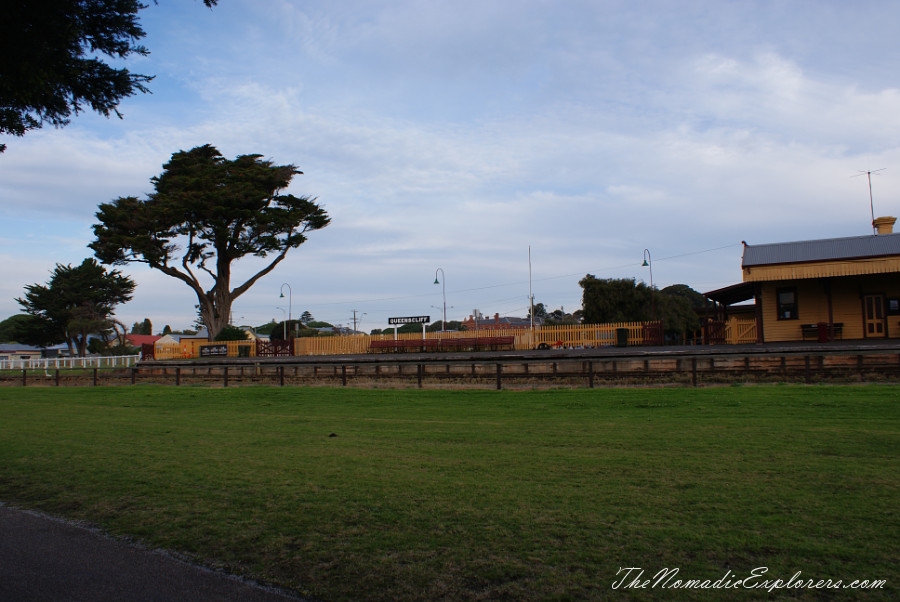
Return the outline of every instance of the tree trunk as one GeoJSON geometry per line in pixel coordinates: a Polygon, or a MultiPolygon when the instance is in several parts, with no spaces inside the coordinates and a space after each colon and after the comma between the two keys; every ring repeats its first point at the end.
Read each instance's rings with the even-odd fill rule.
{"type": "Polygon", "coordinates": [[[229,318],[231,311],[232,300],[227,292],[223,294],[212,292],[199,297],[200,305],[201,317],[209,332],[209,340],[213,342],[223,328],[229,324],[229,318]]]}

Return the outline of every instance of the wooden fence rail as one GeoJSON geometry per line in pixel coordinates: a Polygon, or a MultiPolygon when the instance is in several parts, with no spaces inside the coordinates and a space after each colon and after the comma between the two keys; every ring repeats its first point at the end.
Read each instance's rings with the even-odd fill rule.
{"type": "Polygon", "coordinates": [[[900,381],[900,349],[859,349],[760,352],[637,354],[628,353],[580,355],[553,352],[531,356],[506,357],[501,354],[472,354],[468,357],[453,359],[423,354],[414,357],[378,356],[363,358],[281,358],[266,360],[251,358],[231,361],[147,362],[128,368],[97,368],[74,370],[23,369],[0,372],[0,384],[10,386],[90,386],[144,384],[231,386],[264,385],[387,387],[488,388],[533,388],[562,386],[575,387],[672,384],[690,386],[743,382],[853,383],[876,381],[900,381]]]}

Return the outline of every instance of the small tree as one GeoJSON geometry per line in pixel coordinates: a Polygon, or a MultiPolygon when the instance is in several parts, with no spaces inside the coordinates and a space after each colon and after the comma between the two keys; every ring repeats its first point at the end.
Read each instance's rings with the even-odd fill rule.
{"type": "Polygon", "coordinates": [[[86,356],[89,335],[96,334],[106,338],[113,330],[115,323],[113,317],[115,306],[131,300],[135,285],[131,279],[115,270],[109,272],[93,259],[86,259],[77,267],[57,265],[47,285],[34,284],[25,287],[25,297],[16,300],[30,318],[23,329],[22,342],[40,346],[47,346],[66,341],[71,355],[86,356]]]}
{"type": "Polygon", "coordinates": [[[280,263],[289,251],[305,242],[307,233],[327,226],[330,220],[326,212],[310,198],[281,193],[300,172],[294,165],[276,165],[258,155],[244,155],[228,161],[212,145],[175,153],[161,175],[152,179],[155,190],[145,201],[126,196],[100,205],[94,230],[96,239],[90,246],[103,263],[119,265],[134,262],[143,263],[185,283],[196,293],[203,322],[213,340],[228,322],[233,302],[280,263]],[[247,255],[267,259],[265,266],[238,286],[231,288],[232,264],[247,255]]]}
{"type": "Polygon", "coordinates": [[[152,323],[149,318],[145,318],[144,322],[135,322],[132,327],[131,334],[138,335],[152,335],[152,323]]]}

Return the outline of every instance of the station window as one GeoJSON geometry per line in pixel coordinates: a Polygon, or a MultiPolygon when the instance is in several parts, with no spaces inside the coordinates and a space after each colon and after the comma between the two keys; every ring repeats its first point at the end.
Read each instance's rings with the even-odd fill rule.
{"type": "Polygon", "coordinates": [[[783,320],[798,319],[797,297],[796,288],[780,288],[776,290],[777,298],[777,320],[783,320]]]}

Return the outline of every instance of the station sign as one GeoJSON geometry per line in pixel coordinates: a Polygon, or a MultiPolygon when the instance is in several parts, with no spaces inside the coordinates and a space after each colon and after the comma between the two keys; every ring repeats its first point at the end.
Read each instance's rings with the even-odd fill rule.
{"type": "Polygon", "coordinates": [[[412,316],[408,317],[392,317],[388,319],[388,323],[392,325],[401,324],[407,324],[412,323],[421,324],[425,324],[430,322],[430,316],[412,316]]]}
{"type": "Polygon", "coordinates": [[[204,345],[200,346],[200,357],[227,357],[228,353],[228,348],[227,344],[215,344],[211,345],[204,345]]]}

